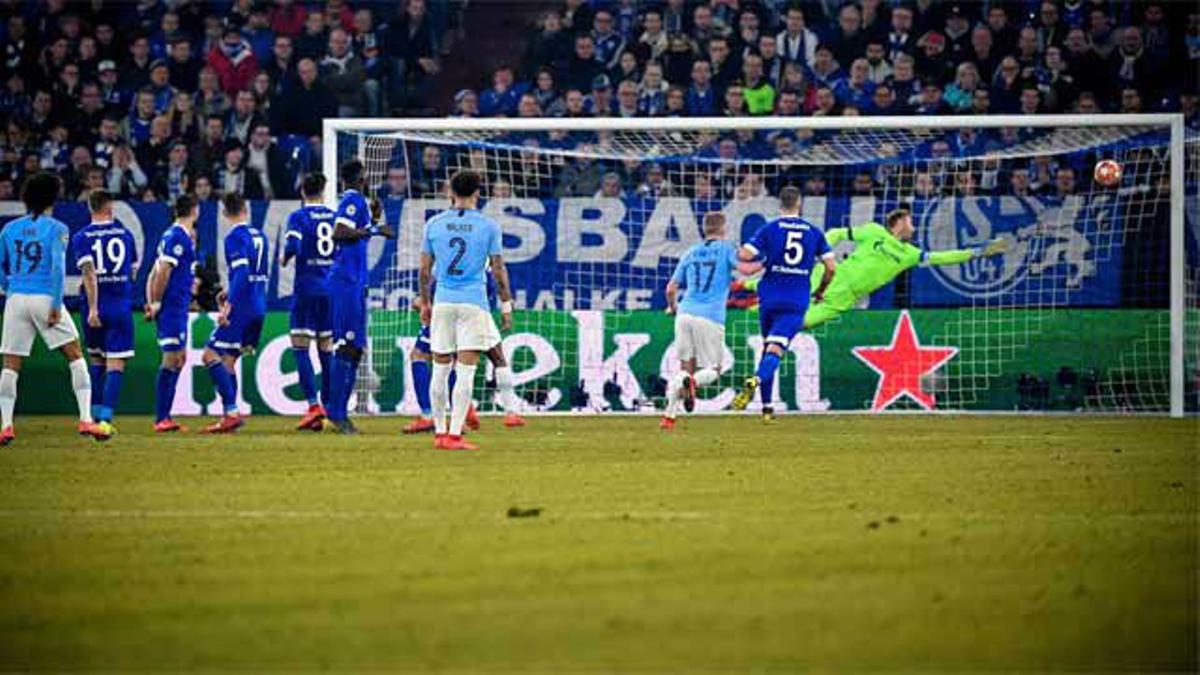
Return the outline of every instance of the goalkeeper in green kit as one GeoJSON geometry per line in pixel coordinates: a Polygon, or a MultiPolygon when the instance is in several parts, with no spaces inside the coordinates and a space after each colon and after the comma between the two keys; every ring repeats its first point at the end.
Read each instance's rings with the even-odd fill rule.
{"type": "MultiPolygon", "coordinates": [[[[962,264],[976,258],[1001,254],[1007,249],[1007,241],[995,238],[982,247],[934,252],[926,252],[910,243],[914,232],[911,212],[905,209],[897,209],[888,213],[885,219],[886,226],[873,222],[851,227],[831,229],[824,234],[831,247],[846,239],[857,244],[855,250],[837,266],[837,274],[823,295],[816,295],[822,270],[814,267],[811,287],[814,292],[813,301],[805,315],[804,329],[808,330],[827,322],[854,308],[859,300],[892,281],[902,272],[916,266],[962,264]]],[[[757,292],[758,279],[734,282],[735,290],[757,292]]]]}

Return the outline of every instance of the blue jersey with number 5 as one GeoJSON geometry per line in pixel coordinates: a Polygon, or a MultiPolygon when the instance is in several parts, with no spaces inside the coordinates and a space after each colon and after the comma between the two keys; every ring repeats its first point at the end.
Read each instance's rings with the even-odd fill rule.
{"type": "Polygon", "coordinates": [[[724,326],[727,300],[732,274],[737,264],[736,247],[732,242],[714,239],[705,241],[692,247],[679,262],[672,276],[672,280],[684,289],[683,296],[678,308],[680,313],[704,318],[724,326]]]}
{"type": "Polygon", "coordinates": [[[487,270],[490,255],[501,255],[501,230],[497,223],[476,210],[455,209],[441,213],[426,223],[422,252],[434,257],[434,275],[437,286],[435,303],[452,303],[473,304],[489,312],[487,270]]]}
{"type": "Polygon", "coordinates": [[[286,232],[285,255],[295,258],[295,297],[325,296],[328,292],[327,284],[335,247],[333,236],[335,213],[322,204],[306,204],[290,215],[286,232]]]}
{"type": "Polygon", "coordinates": [[[238,224],[231,229],[225,239],[224,248],[229,275],[228,302],[233,306],[233,311],[245,315],[260,315],[266,312],[266,298],[270,261],[268,242],[262,231],[247,224],[238,224]]]}
{"type": "Polygon", "coordinates": [[[74,235],[71,244],[71,258],[82,273],[85,264],[91,264],[97,277],[99,308],[106,313],[131,311],[134,278],[138,261],[137,251],[133,235],[118,221],[93,222],[74,235]]]}
{"type": "Polygon", "coordinates": [[[765,272],[758,288],[760,307],[764,309],[794,310],[801,311],[809,304],[811,272],[818,260],[832,254],[822,230],[798,216],[784,216],[768,222],[745,243],[744,247],[757,256],[764,266],[765,272]]]}

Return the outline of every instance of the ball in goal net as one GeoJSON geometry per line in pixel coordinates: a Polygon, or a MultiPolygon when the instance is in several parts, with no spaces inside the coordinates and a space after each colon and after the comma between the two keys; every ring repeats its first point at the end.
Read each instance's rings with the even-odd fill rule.
{"type": "MultiPolygon", "coordinates": [[[[350,157],[364,161],[370,186],[400,236],[394,241],[373,240],[369,359],[364,360],[356,406],[366,412],[415,413],[408,357],[420,325],[413,309],[424,221],[449,205],[445,184],[455,171],[470,168],[483,176],[482,210],[500,222],[517,311],[515,326],[503,341],[524,411],[652,411],[662,407],[664,381],[678,369],[663,290],[683,252],[703,239],[699,222],[709,210],[726,214],[730,238],[742,241],[778,212],[777,191],[788,184],[803,190],[802,216],[828,230],[881,221],[890,210],[904,206],[914,214],[913,245],[926,252],[973,249],[1003,239],[1004,251],[956,264],[916,266],[878,289],[864,289],[855,308],[796,338],[778,384],[777,407],[804,411],[894,409],[1181,412],[1196,403],[1198,313],[1195,257],[1184,213],[1197,214],[1198,138],[1187,134],[1178,115],[1104,117],[874,118],[570,120],[327,120],[323,164],[328,176],[350,157]],[[1118,164],[1120,181],[1105,185],[1094,179],[1097,162],[1118,164]],[[931,368],[923,354],[936,348],[954,353],[931,368]],[[887,368],[865,362],[863,349],[879,349],[887,368]]],[[[753,294],[731,295],[723,375],[698,404],[701,411],[723,411],[763,350],[753,294]]],[[[475,401],[484,412],[497,407],[490,367],[476,384],[475,401]]],[[[839,257],[853,255],[854,242],[838,245],[839,257]]]]}

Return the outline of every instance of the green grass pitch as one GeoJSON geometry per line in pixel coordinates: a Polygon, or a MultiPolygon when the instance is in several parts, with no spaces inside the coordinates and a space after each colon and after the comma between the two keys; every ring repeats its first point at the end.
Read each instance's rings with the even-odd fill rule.
{"type": "Polygon", "coordinates": [[[654,418],[540,418],[513,432],[486,418],[479,453],[434,452],[429,438],[401,437],[397,418],[366,420],[357,439],[289,432],[293,420],[255,417],[237,437],[150,437],[146,418],[118,420],[122,435],[104,446],[73,436],[66,418],[18,418],[19,444],[0,452],[0,669],[135,669],[561,671],[1001,670],[1193,670],[1197,664],[1198,428],[1197,420],[1032,417],[868,416],[787,416],[768,428],[749,416],[683,420],[675,435],[661,434],[654,418]],[[542,509],[537,517],[508,517],[509,508],[542,509]]]}

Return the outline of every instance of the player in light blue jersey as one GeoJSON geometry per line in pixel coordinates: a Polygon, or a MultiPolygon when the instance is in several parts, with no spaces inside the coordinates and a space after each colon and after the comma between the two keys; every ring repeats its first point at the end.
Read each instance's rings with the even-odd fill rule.
{"type": "Polygon", "coordinates": [[[83,316],[87,318],[84,330],[93,395],[92,412],[97,424],[109,434],[116,433],[112,423],[113,413],[118,404],[126,361],[134,356],[133,286],[138,266],[138,252],[132,233],[113,217],[112,194],[102,190],[92,190],[87,197],[92,222],[72,237],[71,256],[83,277],[83,316]]]}
{"type": "Polygon", "coordinates": [[[228,288],[223,294],[217,329],[211,334],[203,353],[203,360],[222,402],[223,416],[205,430],[210,433],[231,433],[243,426],[244,420],[238,408],[237,364],[243,353],[254,353],[259,343],[266,311],[266,299],[271,257],[268,242],[262,230],[251,223],[248,204],[241,194],[228,191],[221,200],[224,214],[231,227],[224,240],[224,251],[228,274],[228,288]]]}
{"type": "Polygon", "coordinates": [[[331,312],[328,282],[335,246],[333,237],[335,213],[322,203],[326,180],[322,173],[310,173],[303,178],[301,186],[303,205],[289,216],[281,267],[295,260],[294,290],[290,319],[290,337],[300,385],[309,407],[298,426],[299,430],[320,431],[327,414],[325,407],[329,404],[330,365],[333,349],[331,312]],[[319,393],[310,345],[316,341],[322,379],[319,393]]]}
{"type": "Polygon", "coordinates": [[[175,222],[163,232],[156,250],[156,258],[147,280],[145,318],[156,322],[157,339],[162,355],[156,382],[156,402],[154,431],[159,434],[185,431],[184,427],[173,420],[172,409],[179,378],[186,363],[188,344],[189,312],[193,296],[196,256],[194,239],[199,210],[197,201],[192,196],[182,195],[175,202],[172,208],[175,222]]]}
{"type": "Polygon", "coordinates": [[[431,384],[431,401],[435,426],[435,448],[451,450],[469,450],[477,447],[461,438],[479,355],[499,343],[487,296],[487,275],[489,263],[496,282],[501,308],[503,329],[508,331],[512,323],[512,304],[507,271],[502,256],[500,226],[477,210],[481,178],[476,172],[465,170],[451,177],[451,209],[432,218],[425,227],[419,276],[422,322],[430,326],[434,363],[431,384]],[[456,375],[453,397],[456,402],[448,425],[446,417],[450,397],[449,378],[452,367],[456,375]],[[437,285],[436,298],[431,290],[435,280],[437,285]]]}
{"type": "Polygon", "coordinates": [[[734,399],[731,407],[736,410],[745,409],[757,389],[761,389],[762,411],[765,422],[773,419],[772,400],[775,376],[782,358],[795,336],[802,328],[810,297],[819,302],[835,274],[834,257],[821,229],[800,217],[800,191],[789,185],[780,191],[780,216],[764,225],[739,251],[740,269],[744,274],[765,272],[758,285],[760,301],[760,326],[764,342],[764,350],[755,375],[746,379],[743,389],[734,399]],[[826,269],[817,290],[812,293],[811,284],[812,270],[819,260],[826,269]]]}
{"type": "Polygon", "coordinates": [[[681,369],[669,380],[667,388],[668,404],[659,428],[673,431],[680,406],[688,412],[694,411],[697,388],[714,383],[719,377],[725,350],[725,319],[730,280],[738,265],[737,247],[726,239],[726,219],[720,211],[705,214],[703,226],[705,241],[692,247],[680,260],[666,288],[668,311],[676,314],[675,327],[675,346],[681,369]],[[676,302],[680,288],[684,290],[682,301],[676,302]]]}
{"type": "Polygon", "coordinates": [[[329,421],[339,433],[353,434],[358,432],[348,416],[349,400],[354,390],[358,367],[367,343],[368,240],[373,236],[395,237],[391,229],[382,219],[384,213],[378,200],[368,200],[364,192],[364,164],[355,158],[343,164],[339,171],[344,191],[335,214],[334,239],[336,243],[329,281],[329,296],[338,300],[332,303],[333,338],[335,351],[330,368],[330,400],[326,406],[329,421]]]}
{"type": "Polygon", "coordinates": [[[0,234],[0,288],[7,296],[3,320],[3,333],[0,351],[3,355],[3,369],[0,375],[0,446],[14,442],[13,416],[17,395],[18,375],[24,359],[30,355],[35,335],[40,334],[48,349],[60,352],[68,362],[79,413],[78,433],[100,440],[106,440],[110,435],[94,423],[91,413],[91,387],[88,369],[79,344],[77,332],[71,317],[62,311],[63,288],[68,227],[50,215],[55,201],[62,189],[62,181],[55,174],[39,173],[28,177],[21,195],[29,215],[8,222],[0,234]]]}

